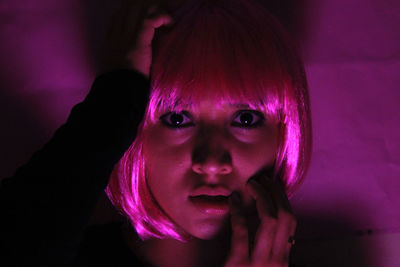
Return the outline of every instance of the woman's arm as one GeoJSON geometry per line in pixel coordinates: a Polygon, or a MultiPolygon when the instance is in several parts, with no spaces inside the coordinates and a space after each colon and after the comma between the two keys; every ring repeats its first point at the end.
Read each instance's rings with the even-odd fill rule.
{"type": "Polygon", "coordinates": [[[39,151],[34,154],[27,164],[18,169],[14,176],[3,181],[0,189],[1,241],[8,249],[7,258],[13,262],[35,263],[60,265],[61,261],[70,260],[73,256],[82,234],[100,195],[106,186],[113,167],[135,138],[138,125],[142,119],[147,99],[149,84],[145,77],[132,70],[120,70],[105,74],[96,79],[89,94],[85,100],[74,107],[66,124],[59,128],[53,138],[39,151]]]}
{"type": "Polygon", "coordinates": [[[149,84],[148,78],[151,60],[151,43],[155,29],[169,22],[169,17],[165,15],[152,15],[145,19],[136,43],[132,44],[132,30],[129,23],[131,19],[126,9],[131,7],[123,6],[119,13],[126,16],[116,15],[109,32],[106,42],[106,47],[103,62],[103,72],[107,72],[96,79],[86,99],[74,107],[66,123],[57,130],[53,138],[10,178],[3,180],[0,189],[0,212],[1,216],[0,235],[1,243],[6,249],[4,255],[0,259],[0,264],[23,265],[58,266],[69,265],[75,255],[81,237],[100,195],[106,186],[114,166],[135,138],[138,126],[143,117],[148,98],[149,84]]]}

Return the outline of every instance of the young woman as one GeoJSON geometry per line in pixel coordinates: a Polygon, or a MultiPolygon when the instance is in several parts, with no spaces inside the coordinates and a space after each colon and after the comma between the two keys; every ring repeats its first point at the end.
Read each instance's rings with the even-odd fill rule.
{"type": "Polygon", "coordinates": [[[287,196],[293,194],[303,179],[309,162],[311,142],[311,127],[307,85],[302,64],[283,29],[261,5],[249,0],[191,0],[171,16],[150,10],[139,31],[137,40],[132,46],[128,11],[129,5],[124,7],[109,35],[109,45],[104,67],[107,73],[97,78],[87,98],[74,108],[67,123],[59,129],[53,139],[10,179],[3,181],[1,201],[6,220],[3,227],[10,250],[8,258],[16,262],[39,261],[43,264],[107,265],[194,266],[287,266],[296,226],[287,196]],[[131,224],[111,233],[104,228],[82,235],[100,192],[107,186],[106,192],[112,202],[131,224]],[[30,256],[29,260],[18,258],[19,253],[30,256]]]}

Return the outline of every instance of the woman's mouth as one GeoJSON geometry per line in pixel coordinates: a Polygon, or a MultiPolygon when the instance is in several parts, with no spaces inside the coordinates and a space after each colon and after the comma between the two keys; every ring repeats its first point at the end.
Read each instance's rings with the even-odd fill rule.
{"type": "Polygon", "coordinates": [[[226,215],[229,210],[229,204],[228,200],[229,198],[228,196],[218,195],[199,195],[195,196],[190,196],[189,198],[193,205],[202,212],[207,214],[218,215],[226,215]]]}

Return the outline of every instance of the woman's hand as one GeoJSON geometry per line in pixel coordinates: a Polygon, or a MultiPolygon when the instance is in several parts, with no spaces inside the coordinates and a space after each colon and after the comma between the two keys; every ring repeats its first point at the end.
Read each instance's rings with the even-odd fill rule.
{"type": "Polygon", "coordinates": [[[141,73],[149,79],[150,69],[152,59],[152,48],[151,44],[154,36],[155,30],[160,27],[172,24],[172,18],[164,12],[159,11],[157,7],[153,6],[149,8],[144,7],[136,2],[131,0],[123,0],[120,10],[114,14],[111,20],[111,25],[108,31],[103,49],[102,58],[100,69],[101,73],[123,68],[131,68],[141,73]],[[146,17],[140,16],[140,10],[147,10],[146,17]]]}
{"type": "Polygon", "coordinates": [[[290,250],[292,245],[289,239],[294,236],[296,227],[296,220],[291,211],[290,205],[281,182],[274,182],[271,180],[266,180],[263,186],[253,178],[248,181],[246,186],[249,193],[256,202],[256,207],[260,223],[255,236],[254,244],[249,249],[249,232],[246,223],[246,219],[243,213],[243,208],[237,193],[232,194],[230,202],[232,232],[232,240],[231,251],[225,266],[254,266],[277,267],[287,267],[289,263],[289,258],[290,250]]]}

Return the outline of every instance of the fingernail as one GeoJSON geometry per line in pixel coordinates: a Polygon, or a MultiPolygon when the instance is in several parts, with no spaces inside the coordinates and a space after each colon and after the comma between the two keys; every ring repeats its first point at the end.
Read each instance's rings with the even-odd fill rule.
{"type": "Polygon", "coordinates": [[[240,194],[236,191],[234,191],[231,195],[232,201],[234,205],[240,205],[241,203],[240,194]]]}

